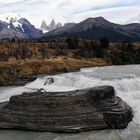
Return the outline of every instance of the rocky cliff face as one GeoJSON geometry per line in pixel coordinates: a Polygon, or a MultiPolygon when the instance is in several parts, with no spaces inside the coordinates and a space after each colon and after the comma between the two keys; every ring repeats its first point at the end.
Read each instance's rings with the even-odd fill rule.
{"type": "Polygon", "coordinates": [[[48,29],[48,27],[45,20],[43,20],[41,26],[42,31],[47,31],[48,29]]]}
{"type": "Polygon", "coordinates": [[[58,22],[57,24],[54,19],[49,23],[51,24],[47,25],[45,20],[43,20],[41,26],[41,30],[45,33],[59,28],[62,27],[62,23],[58,22]]]}
{"type": "Polygon", "coordinates": [[[76,132],[88,130],[107,129],[121,129],[126,127],[131,120],[133,115],[132,116],[132,111],[130,107],[123,101],[119,98],[115,96],[114,88],[109,86],[103,86],[101,87],[91,88],[87,89],[68,92],[52,93],[43,91],[39,91],[31,93],[24,93],[21,95],[11,97],[10,101],[5,103],[1,103],[0,108],[0,128],[17,129],[34,130],[45,131],[68,132],[76,132]]]}

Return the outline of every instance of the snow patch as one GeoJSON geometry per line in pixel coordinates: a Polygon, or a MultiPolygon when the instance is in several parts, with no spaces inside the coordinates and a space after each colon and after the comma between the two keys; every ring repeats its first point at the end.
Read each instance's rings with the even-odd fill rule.
{"type": "Polygon", "coordinates": [[[21,18],[21,16],[14,13],[3,13],[5,14],[0,14],[0,20],[5,21],[3,22],[9,23],[17,21],[21,18]]]}
{"type": "Polygon", "coordinates": [[[10,25],[8,25],[7,28],[10,29],[10,25]]]}
{"type": "Polygon", "coordinates": [[[43,33],[46,33],[50,31],[41,29],[43,33]]]}
{"type": "Polygon", "coordinates": [[[15,28],[21,28],[24,33],[24,30],[22,26],[22,24],[17,21],[12,23],[15,28]]]}

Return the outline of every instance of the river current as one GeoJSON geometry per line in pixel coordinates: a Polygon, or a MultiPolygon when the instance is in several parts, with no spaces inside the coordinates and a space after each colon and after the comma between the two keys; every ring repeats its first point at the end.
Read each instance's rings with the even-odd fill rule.
{"type": "Polygon", "coordinates": [[[21,87],[0,87],[0,102],[7,101],[8,101],[11,96],[20,94],[24,91],[33,91],[37,89],[43,88],[47,91],[68,91],[90,87],[105,85],[111,85],[115,88],[116,92],[116,95],[120,97],[131,106],[134,112],[134,116],[132,122],[130,122],[127,128],[122,130],[108,130],[92,131],[73,134],[61,134],[46,132],[19,131],[15,130],[0,130],[0,140],[32,140],[30,139],[37,140],[140,140],[140,65],[129,65],[125,66],[112,66],[102,67],[84,68],[82,69],[78,72],[63,74],[56,75],[52,76],[47,76],[39,77],[38,79],[33,82],[21,87]],[[52,77],[54,80],[53,82],[49,81],[52,77]]]}

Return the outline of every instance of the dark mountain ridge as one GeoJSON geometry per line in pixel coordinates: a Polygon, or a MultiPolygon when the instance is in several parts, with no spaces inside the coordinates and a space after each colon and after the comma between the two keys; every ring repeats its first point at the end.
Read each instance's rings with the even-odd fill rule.
{"type": "Polygon", "coordinates": [[[70,37],[75,37],[87,39],[92,39],[97,40],[101,38],[102,37],[106,37],[111,41],[122,41],[126,40],[131,41],[140,41],[140,24],[138,23],[129,24],[125,25],[116,24],[111,22],[107,20],[102,17],[98,17],[96,18],[89,18],[79,23],[73,23],[64,25],[64,26],[49,32],[45,34],[43,38],[53,38],[70,37]]]}

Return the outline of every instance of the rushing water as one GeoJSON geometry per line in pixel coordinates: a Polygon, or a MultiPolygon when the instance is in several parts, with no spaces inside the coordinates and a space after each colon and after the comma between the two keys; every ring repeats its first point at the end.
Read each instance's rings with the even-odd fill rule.
{"type": "Polygon", "coordinates": [[[72,90],[85,88],[89,87],[105,85],[111,85],[115,88],[117,96],[121,97],[121,98],[129,104],[133,109],[134,113],[134,117],[132,122],[130,122],[127,128],[123,130],[105,130],[84,132],[75,134],[61,134],[45,132],[18,131],[12,130],[14,131],[8,130],[0,130],[0,140],[31,140],[29,139],[38,140],[140,140],[140,65],[130,65],[126,66],[119,66],[101,67],[87,68],[83,69],[79,72],[63,74],[52,76],[41,77],[39,78],[35,81],[26,85],[27,86],[21,87],[4,87],[0,88],[0,102],[6,101],[9,100],[10,96],[20,94],[24,91],[32,91],[41,88],[45,89],[47,91],[68,91],[72,90]],[[53,83],[49,82],[50,78],[54,79],[53,83]]]}

